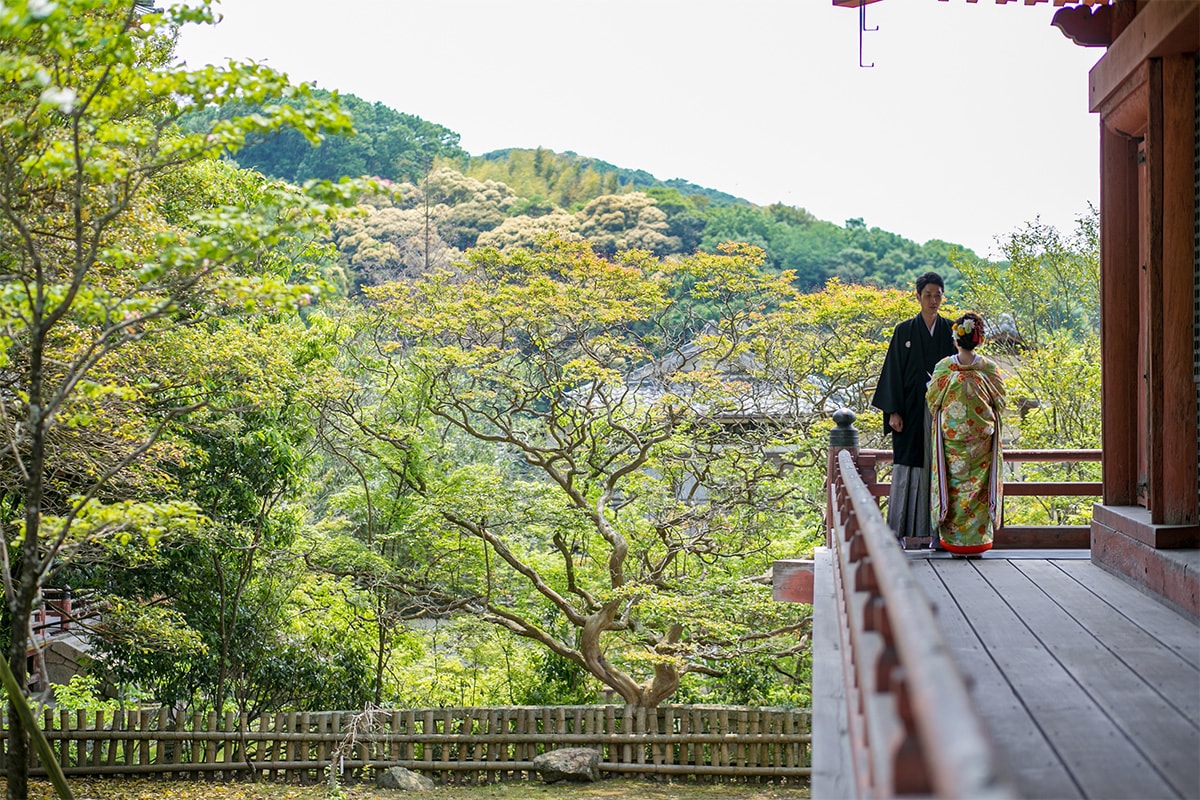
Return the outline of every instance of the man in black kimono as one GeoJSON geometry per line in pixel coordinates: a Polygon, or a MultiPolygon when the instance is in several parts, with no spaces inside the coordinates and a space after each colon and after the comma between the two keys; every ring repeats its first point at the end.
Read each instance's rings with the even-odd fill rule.
{"type": "Polygon", "coordinates": [[[936,272],[928,272],[916,280],[916,293],[921,309],[920,314],[895,326],[886,357],[871,405],[883,411],[884,433],[892,435],[894,459],[887,522],[899,538],[931,536],[930,509],[930,420],[925,398],[927,385],[935,365],[943,358],[956,353],[950,321],[937,313],[944,297],[944,281],[936,272]]]}

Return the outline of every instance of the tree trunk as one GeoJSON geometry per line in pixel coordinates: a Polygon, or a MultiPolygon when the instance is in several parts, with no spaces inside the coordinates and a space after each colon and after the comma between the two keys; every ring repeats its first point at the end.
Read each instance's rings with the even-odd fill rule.
{"type": "MultiPolygon", "coordinates": [[[[45,445],[49,417],[42,406],[44,383],[43,360],[45,341],[42,331],[40,307],[35,309],[34,335],[31,340],[29,370],[27,374],[29,450],[25,468],[27,476],[24,491],[24,509],[25,529],[19,552],[12,563],[10,577],[14,596],[8,598],[12,626],[10,647],[8,655],[9,666],[18,687],[23,692],[28,684],[27,660],[29,628],[33,605],[36,598],[42,566],[40,548],[42,503],[44,495],[45,445]]],[[[7,773],[7,799],[12,800],[27,799],[30,762],[29,732],[22,721],[10,696],[8,711],[9,731],[7,773]]]]}
{"type": "MultiPolygon", "coordinates": [[[[580,652],[587,670],[623,697],[628,706],[655,708],[678,689],[680,678],[679,671],[672,662],[661,662],[656,665],[654,676],[648,682],[640,683],[607,661],[600,643],[601,635],[610,628],[620,601],[614,600],[605,605],[602,609],[589,617],[580,633],[580,652]]],[[[682,634],[682,626],[674,625],[660,646],[673,646],[682,634]]]]}
{"type": "MultiPolygon", "coordinates": [[[[7,744],[8,756],[6,765],[7,781],[7,789],[6,796],[8,800],[26,800],[28,792],[29,735],[22,722],[14,701],[10,697],[7,708],[9,737],[7,744]]],[[[17,633],[14,625],[13,639],[9,653],[9,666],[19,685],[24,685],[26,677],[26,658],[25,635],[17,633]]]]}

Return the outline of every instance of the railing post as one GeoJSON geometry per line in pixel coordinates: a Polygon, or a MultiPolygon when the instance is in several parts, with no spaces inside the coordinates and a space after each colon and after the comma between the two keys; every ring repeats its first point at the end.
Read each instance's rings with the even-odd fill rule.
{"type": "Polygon", "coordinates": [[[857,430],[852,426],[857,417],[851,409],[843,407],[833,413],[835,428],[831,430],[825,487],[827,501],[826,522],[826,546],[833,547],[836,496],[832,490],[834,477],[837,471],[837,463],[838,453],[843,450],[851,450],[851,456],[857,465],[859,445],[857,430]]]}

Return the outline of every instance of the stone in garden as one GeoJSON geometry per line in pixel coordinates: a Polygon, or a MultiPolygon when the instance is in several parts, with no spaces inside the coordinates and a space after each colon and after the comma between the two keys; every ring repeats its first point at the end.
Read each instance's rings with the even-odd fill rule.
{"type": "Polygon", "coordinates": [[[548,783],[563,781],[594,782],[600,780],[599,770],[600,752],[590,748],[562,748],[539,755],[533,759],[533,766],[541,775],[543,782],[548,783]]]}
{"type": "Polygon", "coordinates": [[[407,791],[427,791],[435,788],[434,782],[426,777],[402,767],[392,767],[379,773],[375,783],[376,788],[387,789],[395,789],[407,791]]]}

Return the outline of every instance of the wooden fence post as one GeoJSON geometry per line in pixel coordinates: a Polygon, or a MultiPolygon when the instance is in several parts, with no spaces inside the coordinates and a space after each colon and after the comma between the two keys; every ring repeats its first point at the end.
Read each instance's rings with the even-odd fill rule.
{"type": "MultiPolygon", "coordinates": [[[[348,712],[288,712],[251,718],[235,712],[194,712],[181,708],[175,716],[168,708],[119,709],[112,714],[44,710],[40,724],[55,746],[48,759],[74,775],[100,774],[128,778],[154,776],[201,782],[240,780],[255,772],[268,781],[308,784],[321,780],[327,769],[344,770],[346,781],[361,780],[366,770],[403,765],[446,784],[533,779],[531,761],[546,750],[567,746],[592,747],[603,753],[601,768],[605,773],[663,780],[683,775],[702,783],[807,779],[811,737],[803,731],[803,711],[759,707],[673,706],[651,709],[609,704],[601,706],[412,709],[382,712],[368,730],[357,730],[360,717],[348,712]],[[352,731],[362,735],[346,753],[340,748],[352,731]]],[[[0,723],[0,754],[8,736],[0,723]]],[[[35,769],[45,769],[45,757],[35,769]]]]}

